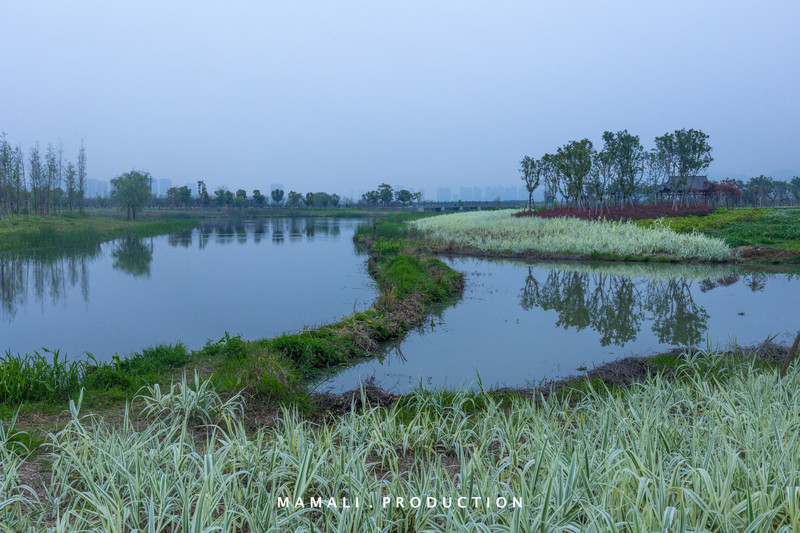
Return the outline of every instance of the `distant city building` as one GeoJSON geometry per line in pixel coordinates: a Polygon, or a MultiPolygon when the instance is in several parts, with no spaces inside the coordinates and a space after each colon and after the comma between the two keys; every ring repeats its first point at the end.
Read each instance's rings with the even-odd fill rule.
{"type": "Polygon", "coordinates": [[[159,192],[158,196],[164,197],[169,189],[172,187],[172,183],[170,179],[160,179],[159,182],[159,192]]]}
{"type": "Polygon", "coordinates": [[[448,202],[452,201],[452,191],[450,187],[437,187],[437,201],[442,202],[448,202]]]}
{"type": "Polygon", "coordinates": [[[158,180],[150,178],[150,192],[152,195],[157,197],[159,192],[158,181],[158,180]]]}
{"type": "Polygon", "coordinates": [[[101,197],[107,197],[109,192],[109,182],[89,178],[86,182],[86,197],[90,198],[101,197]]]}

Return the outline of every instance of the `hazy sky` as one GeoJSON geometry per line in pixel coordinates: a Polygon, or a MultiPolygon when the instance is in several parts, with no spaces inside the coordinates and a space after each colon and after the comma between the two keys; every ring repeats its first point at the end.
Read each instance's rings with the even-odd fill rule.
{"type": "Polygon", "coordinates": [[[437,186],[518,185],[518,161],[525,155],[537,156],[584,136],[599,144],[603,130],[629,130],[649,149],[655,136],[684,127],[708,132],[714,151],[711,172],[753,175],[800,168],[800,2],[792,1],[533,2],[421,1],[142,2],[0,0],[0,49],[3,61],[0,89],[0,128],[12,144],[55,143],[61,138],[67,155],[74,161],[81,138],[86,144],[90,178],[107,179],[134,168],[183,184],[201,178],[211,185],[268,189],[270,183],[283,182],[288,189],[347,193],[386,182],[424,188],[431,199],[437,186]]]}

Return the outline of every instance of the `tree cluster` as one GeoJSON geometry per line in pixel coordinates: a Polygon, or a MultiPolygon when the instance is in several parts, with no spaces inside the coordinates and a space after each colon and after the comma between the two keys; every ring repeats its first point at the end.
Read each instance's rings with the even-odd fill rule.
{"type": "Polygon", "coordinates": [[[529,194],[529,208],[532,208],[532,198],[535,190],[542,182],[545,189],[545,200],[554,206],[560,196],[566,206],[577,207],[596,207],[601,209],[606,205],[621,205],[632,203],[641,197],[655,194],[661,184],[670,176],[675,176],[679,186],[685,186],[687,177],[696,175],[707,169],[713,160],[707,135],[701,131],[682,129],[656,137],[653,149],[646,151],[638,137],[624,130],[615,133],[608,131],[603,133],[603,147],[598,151],[590,140],[572,141],[557,149],[555,153],[548,153],[537,159],[526,155],[520,162],[519,172],[529,194]]]}
{"type": "Polygon", "coordinates": [[[361,203],[371,206],[376,206],[381,203],[384,207],[388,207],[394,202],[402,206],[408,205],[412,202],[421,202],[423,193],[419,192],[412,193],[405,189],[395,191],[392,186],[382,182],[377,189],[369,191],[363,194],[361,198],[361,203]]]}
{"type": "Polygon", "coordinates": [[[1,133],[0,138],[0,217],[24,213],[52,214],[67,208],[71,211],[76,207],[82,211],[85,205],[86,181],[86,152],[82,142],[75,164],[65,158],[63,146],[60,140],[57,145],[48,144],[44,153],[41,153],[38,143],[31,147],[26,156],[21,145],[12,146],[6,139],[6,133],[1,133]]]}

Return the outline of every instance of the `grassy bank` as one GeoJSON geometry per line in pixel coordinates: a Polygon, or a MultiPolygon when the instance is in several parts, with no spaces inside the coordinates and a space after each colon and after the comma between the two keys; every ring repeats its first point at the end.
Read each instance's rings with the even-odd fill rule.
{"type": "MultiPolygon", "coordinates": [[[[781,207],[777,208],[741,209],[730,210],[721,208],[709,215],[701,217],[664,218],[668,226],[678,233],[687,234],[698,232],[711,237],[722,239],[731,247],[749,246],[754,247],[767,247],[796,252],[800,251],[800,207],[781,207]]],[[[654,220],[638,222],[644,226],[653,226],[654,220]]]]}
{"type": "Polygon", "coordinates": [[[639,384],[614,389],[595,382],[540,397],[457,392],[414,392],[390,407],[362,406],[334,420],[311,422],[289,409],[282,410],[274,423],[251,432],[244,421],[242,398],[223,399],[205,382],[179,384],[167,391],[152,387],[140,397],[142,415],[131,413],[118,423],[84,415],[79,402],[72,406],[64,430],[46,436],[48,455],[26,462],[25,437],[10,426],[0,432],[0,454],[4,476],[0,488],[0,523],[10,530],[55,528],[73,531],[187,530],[258,531],[455,531],[483,524],[489,531],[793,531],[800,522],[800,378],[795,367],[777,384],[775,369],[756,360],[729,360],[716,352],[664,359],[663,368],[639,384]]]}
{"type": "Polygon", "coordinates": [[[74,213],[56,216],[37,216],[9,218],[0,219],[0,251],[57,247],[71,247],[92,246],[123,235],[146,236],[156,235],[175,230],[197,226],[197,222],[186,220],[143,220],[127,221],[120,218],[83,215],[74,213]]]}
{"type": "Polygon", "coordinates": [[[535,217],[519,218],[512,216],[513,210],[502,211],[457,213],[412,222],[410,225],[428,241],[441,246],[462,247],[499,255],[518,254],[549,254],[582,255],[595,258],[670,258],[679,260],[722,261],[730,260],[730,248],[721,240],[698,234],[680,234],[663,225],[641,227],[631,223],[587,221],[571,218],[547,219],[535,217]]]}

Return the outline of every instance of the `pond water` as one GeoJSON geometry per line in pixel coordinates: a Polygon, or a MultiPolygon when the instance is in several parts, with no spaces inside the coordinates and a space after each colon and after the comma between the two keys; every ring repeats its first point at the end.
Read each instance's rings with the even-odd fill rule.
{"type": "Polygon", "coordinates": [[[448,259],[451,267],[468,274],[464,297],[428,322],[427,326],[409,334],[397,348],[388,350],[382,358],[368,360],[347,369],[321,383],[317,390],[340,391],[355,388],[363,381],[371,381],[387,390],[403,393],[419,385],[443,387],[477,386],[477,375],[485,387],[537,385],[541,380],[568,376],[621,357],[659,353],[675,346],[737,343],[745,346],[762,342],[767,336],[776,335],[776,342],[790,343],[799,326],[797,310],[800,282],[797,275],[755,273],[718,265],[634,264],[535,264],[467,258],[448,259]]]}
{"type": "MultiPolygon", "coordinates": [[[[366,271],[366,256],[358,254],[351,240],[358,220],[327,218],[289,218],[251,221],[214,221],[195,229],[151,238],[124,238],[85,249],[0,255],[0,350],[25,354],[48,347],[74,358],[90,351],[101,362],[159,343],[183,342],[192,349],[228,333],[250,339],[268,337],[331,321],[369,307],[378,291],[366,271]]],[[[454,268],[468,275],[464,297],[451,302],[380,357],[360,362],[319,383],[318,390],[343,391],[370,379],[389,391],[405,392],[420,384],[439,387],[477,386],[477,375],[486,387],[523,386],[578,373],[599,364],[630,355],[650,355],[677,346],[713,343],[751,345],[775,334],[777,342],[790,343],[799,325],[796,313],[800,282],[797,275],[754,273],[724,265],[524,263],[459,257],[444,259],[454,268]]]]}
{"type": "Polygon", "coordinates": [[[249,221],[218,221],[205,223],[199,228],[151,238],[124,238],[80,250],[49,250],[23,254],[0,254],[0,352],[29,353],[42,348],[56,349],[72,358],[89,351],[99,360],[109,360],[114,353],[125,355],[151,345],[181,341],[191,348],[201,348],[207,340],[218,340],[227,332],[248,339],[268,337],[337,319],[369,307],[378,292],[366,271],[365,256],[357,254],[351,240],[358,220],[331,218],[290,218],[249,221]]]}

